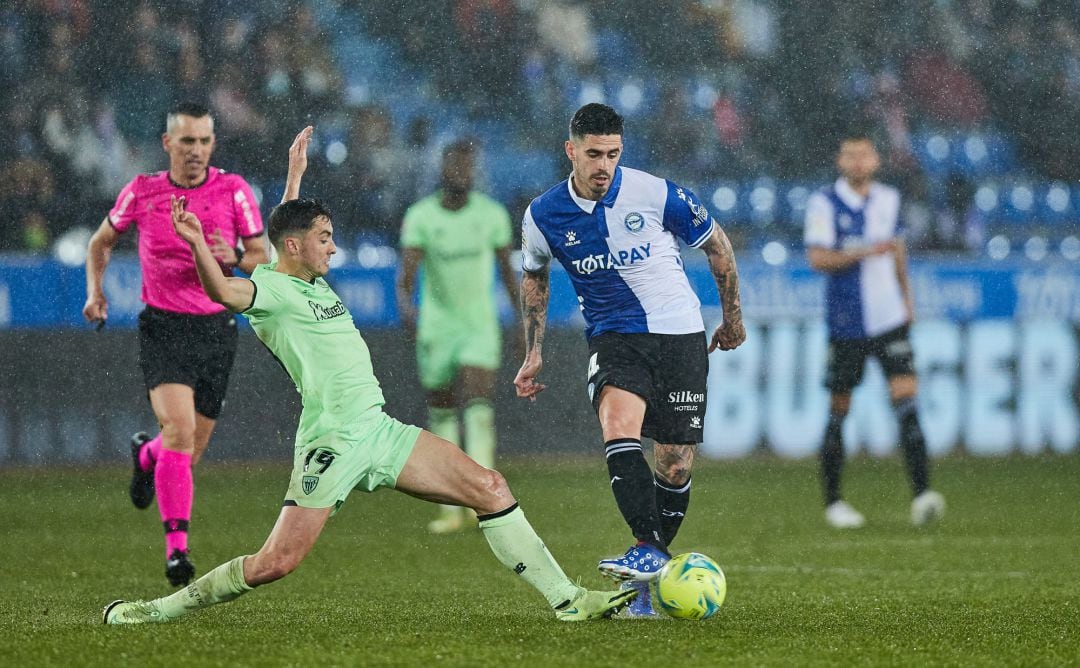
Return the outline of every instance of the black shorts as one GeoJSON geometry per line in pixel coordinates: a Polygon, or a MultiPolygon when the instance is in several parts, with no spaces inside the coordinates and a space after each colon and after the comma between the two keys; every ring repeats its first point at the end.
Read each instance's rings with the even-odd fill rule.
{"type": "Polygon", "coordinates": [[[227,312],[211,315],[197,315],[174,313],[147,306],[139,315],[139,362],[148,392],[161,384],[172,383],[185,385],[194,389],[195,411],[214,420],[220,415],[225,398],[229,376],[236,352],[238,335],[234,316],[227,312]]]}
{"type": "Polygon", "coordinates": [[[835,393],[845,393],[850,392],[862,381],[866,359],[872,356],[878,359],[887,378],[914,374],[913,352],[909,337],[909,329],[907,324],[875,337],[845,340],[838,339],[829,341],[828,357],[825,381],[826,388],[835,393]]]}
{"type": "Polygon", "coordinates": [[[637,394],[646,401],[646,411],[641,434],[663,444],[688,445],[702,443],[707,391],[708,364],[707,343],[703,332],[684,335],[647,334],[625,334],[608,332],[594,337],[589,344],[588,390],[595,410],[599,410],[600,390],[609,385],[637,394]]]}

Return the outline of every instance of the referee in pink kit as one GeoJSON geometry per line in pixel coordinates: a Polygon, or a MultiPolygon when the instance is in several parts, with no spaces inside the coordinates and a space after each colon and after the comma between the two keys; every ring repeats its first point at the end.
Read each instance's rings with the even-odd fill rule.
{"type": "Polygon", "coordinates": [[[129,492],[136,508],[147,508],[157,493],[160,516],[164,524],[166,551],[166,577],[173,586],[186,585],[196,574],[188,553],[188,533],[194,494],[192,468],[207,447],[224,400],[237,343],[235,318],[203,292],[189,248],[172,231],[170,197],[185,197],[190,210],[197,212],[214,255],[228,275],[234,267],[250,273],[257,264],[268,262],[262,218],[250,186],[240,177],[208,165],[215,145],[212,116],[204,106],[182,103],[168,113],[161,145],[169,157],[169,170],[136,177],[124,187],[111,211],[90,240],[86,262],[87,300],[82,313],[88,321],[104,324],[109,312],[102,279],[119,236],[133,227],[138,230],[138,249],[142,275],[142,300],[146,306],[139,318],[140,365],[153,410],[162,429],[154,438],[140,431],[131,438],[134,471],[129,492]]]}

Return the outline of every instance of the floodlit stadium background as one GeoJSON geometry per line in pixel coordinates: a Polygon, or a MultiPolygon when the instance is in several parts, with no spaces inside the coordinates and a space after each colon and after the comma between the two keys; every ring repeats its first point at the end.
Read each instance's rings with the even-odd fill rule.
{"type": "MultiPolygon", "coordinates": [[[[481,0],[442,3],[304,2],[48,2],[24,0],[0,7],[0,113],[5,130],[0,136],[0,466],[123,460],[129,433],[154,426],[136,366],[134,319],[141,308],[132,237],[106,273],[110,326],[98,335],[82,322],[82,251],[122,185],[136,173],[166,167],[159,140],[166,108],[178,99],[204,100],[216,115],[219,149],[212,163],[240,173],[255,186],[265,216],[281,195],[287,143],[305,123],[317,126],[307,190],[333,209],[342,252],[331,277],[368,341],[393,415],[422,425],[425,414],[412,349],[401,341],[393,295],[397,231],[405,206],[435,187],[438,150],[451,139],[472,135],[483,147],[481,189],[501,200],[517,220],[530,199],[569,173],[561,148],[569,116],[584,101],[606,101],[628,117],[624,164],[656,172],[697,191],[737,245],[749,341],[735,353],[714,354],[704,451],[731,458],[764,450],[795,458],[815,453],[826,416],[820,278],[807,268],[801,249],[801,215],[808,193],[832,180],[836,133],[854,121],[873,125],[886,166],[881,178],[903,190],[918,321],[913,335],[921,377],[921,414],[932,454],[1072,453],[1080,442],[1077,379],[1080,308],[1080,16],[1073,2],[1024,0],[881,3],[787,3],[758,0],[595,3],[481,0]]],[[[509,383],[519,362],[508,344],[497,406],[502,452],[595,451],[600,438],[584,392],[585,358],[576,303],[564,274],[556,269],[545,371],[550,389],[534,407],[515,400],[509,383]]],[[[224,415],[209,454],[212,459],[287,457],[298,406],[289,381],[251,335],[243,337],[224,415]]],[[[895,430],[880,372],[874,368],[856,398],[847,441],[852,448],[884,456],[894,450],[895,430]]],[[[687,251],[688,272],[715,324],[717,295],[698,253],[687,251]]]]}

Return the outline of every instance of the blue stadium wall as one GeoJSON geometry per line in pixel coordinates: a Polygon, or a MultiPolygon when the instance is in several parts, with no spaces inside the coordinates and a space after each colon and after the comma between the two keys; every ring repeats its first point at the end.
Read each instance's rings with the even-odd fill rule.
{"type": "MultiPolygon", "coordinates": [[[[1080,269],[1071,264],[1011,264],[1000,262],[937,262],[922,260],[911,267],[919,319],[912,333],[921,380],[922,421],[934,456],[963,452],[986,456],[1076,451],[1080,442],[1077,371],[1080,360],[1080,269]]],[[[135,322],[139,309],[140,274],[134,258],[115,258],[105,277],[110,304],[109,327],[97,334],[81,321],[86,286],[83,271],[43,258],[6,257],[0,263],[0,467],[104,461],[125,457],[129,433],[154,426],[138,370],[135,322]]],[[[824,426],[828,397],[821,384],[825,353],[821,278],[799,262],[778,267],[743,257],[739,264],[749,340],[738,351],[712,355],[704,453],[716,457],[739,457],[766,450],[788,458],[813,455],[824,426]]],[[[558,267],[553,273],[550,332],[545,348],[545,376],[550,388],[535,405],[515,399],[511,382],[518,363],[509,340],[496,400],[502,453],[598,452],[601,437],[585,395],[585,349],[577,303],[566,276],[558,267]]],[[[291,382],[245,326],[224,412],[209,455],[211,459],[288,458],[299,402],[291,382]]],[[[330,277],[368,341],[387,400],[387,411],[402,420],[424,424],[425,411],[412,349],[398,331],[393,283],[395,266],[370,269],[347,265],[334,270],[330,277]]],[[[849,449],[887,456],[895,448],[896,432],[881,371],[872,363],[846,425],[849,449]]],[[[703,301],[708,325],[719,320],[716,293],[704,264],[689,263],[688,272],[703,301]]],[[[504,317],[510,323],[510,307],[503,303],[504,317]]]]}

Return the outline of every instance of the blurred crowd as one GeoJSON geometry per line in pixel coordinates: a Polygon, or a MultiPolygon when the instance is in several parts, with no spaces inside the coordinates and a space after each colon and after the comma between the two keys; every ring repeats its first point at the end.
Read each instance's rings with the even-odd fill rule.
{"type": "MultiPolygon", "coordinates": [[[[688,184],[769,176],[819,181],[831,179],[836,133],[852,121],[875,126],[887,173],[883,174],[923,207],[916,245],[941,249],[962,247],[974,186],[962,174],[926,174],[917,158],[912,136],[921,131],[995,130],[1011,137],[1023,168],[1040,178],[1075,181],[1080,174],[1080,0],[935,0],[790,3],[773,0],[623,0],[616,3],[567,0],[444,0],[437,2],[339,0],[11,0],[0,5],[0,114],[8,131],[0,134],[0,249],[40,252],[71,227],[96,227],[125,183],[136,173],[166,168],[160,142],[165,110],[179,100],[204,101],[214,112],[219,143],[214,164],[239,172],[269,198],[281,176],[281,158],[297,129],[308,123],[338,129],[338,147],[322,146],[312,165],[315,193],[329,202],[343,229],[394,240],[404,207],[428,189],[443,108],[459,109],[489,150],[549,152],[558,176],[566,121],[578,103],[599,97],[628,113],[627,160],[688,184]],[[388,55],[377,75],[397,80],[393,99],[351,83],[364,74],[341,60],[354,42],[369,43],[388,55]],[[505,135],[482,132],[492,120],[511,130],[505,135]],[[424,113],[398,113],[416,106],[424,113]]],[[[518,215],[528,198],[507,202],[518,215]]]]}

